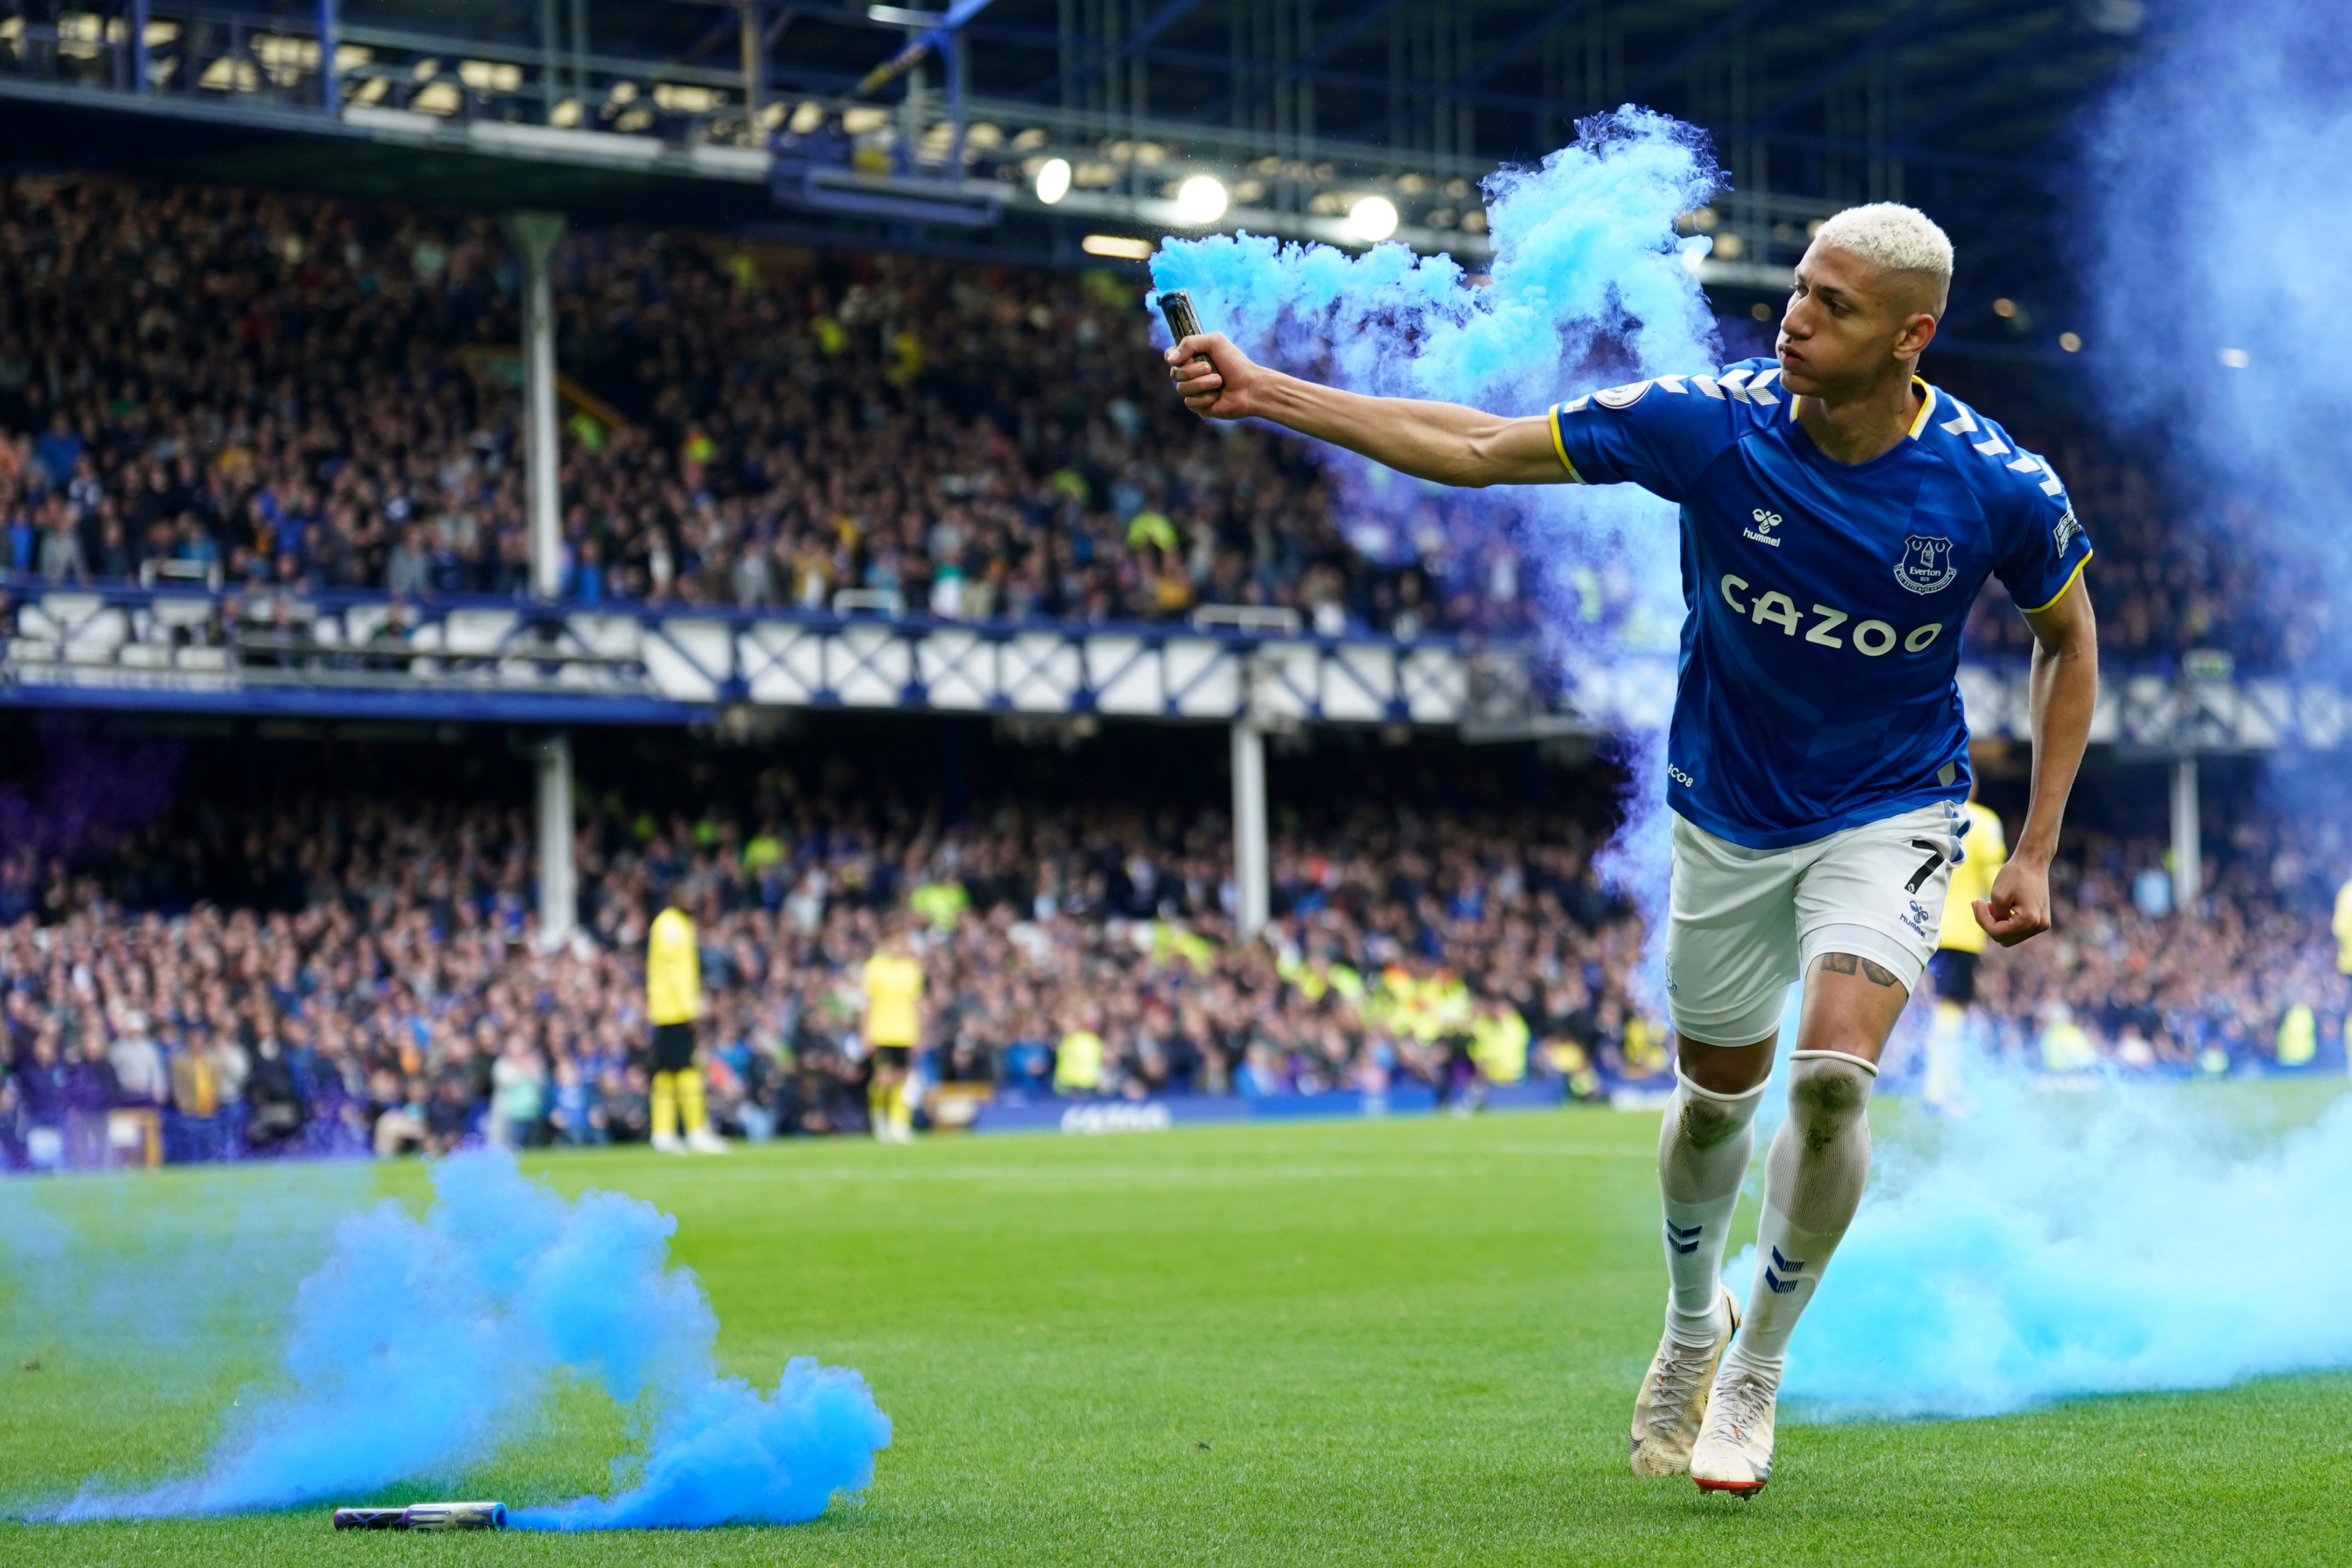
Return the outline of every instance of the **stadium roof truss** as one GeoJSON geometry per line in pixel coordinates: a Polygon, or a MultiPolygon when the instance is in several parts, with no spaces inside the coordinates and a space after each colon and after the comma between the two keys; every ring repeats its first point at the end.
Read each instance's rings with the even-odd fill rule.
{"type": "Polygon", "coordinates": [[[804,0],[321,0],[238,7],[223,0],[9,0],[0,6],[0,119],[20,160],[95,160],[134,172],[298,183],[442,202],[710,224],[1071,253],[1072,231],[1093,227],[1146,237],[1183,228],[1172,195],[1183,178],[1212,173],[1230,195],[1218,226],[1354,244],[1347,214],[1360,196],[1383,194],[1400,212],[1399,239],[1477,263],[1487,252],[1476,182],[1504,162],[1532,159],[1572,138],[1578,116],[1635,100],[1707,128],[1732,184],[1695,223],[1717,241],[1702,277],[1717,285],[1778,290],[1813,220],[1858,199],[1917,199],[1936,208],[1969,253],[1968,287],[1989,301],[2042,262],[2015,217],[2050,205],[2057,136],[2146,26],[2142,0],[961,0],[937,8],[804,0]],[[1072,165],[1069,193],[1047,204],[1032,176],[1056,156],[1072,165]]]}

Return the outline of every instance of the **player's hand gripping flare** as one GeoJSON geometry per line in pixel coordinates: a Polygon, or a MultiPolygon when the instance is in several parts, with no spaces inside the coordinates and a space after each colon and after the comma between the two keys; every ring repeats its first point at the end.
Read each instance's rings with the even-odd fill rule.
{"type": "Polygon", "coordinates": [[[1250,393],[1257,368],[1223,333],[1211,332],[1189,336],[1165,352],[1173,383],[1189,409],[1203,417],[1230,420],[1249,417],[1255,413],[1250,393]]]}

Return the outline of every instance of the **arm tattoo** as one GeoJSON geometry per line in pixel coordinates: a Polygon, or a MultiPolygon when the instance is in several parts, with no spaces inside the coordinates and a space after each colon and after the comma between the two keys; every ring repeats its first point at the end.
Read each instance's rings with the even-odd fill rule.
{"type": "Polygon", "coordinates": [[[1822,956],[1820,967],[1823,971],[1849,975],[1856,973],[1858,968],[1872,983],[1882,988],[1895,986],[1900,983],[1895,974],[1872,961],[1845,953],[1829,953],[1822,956]]]}

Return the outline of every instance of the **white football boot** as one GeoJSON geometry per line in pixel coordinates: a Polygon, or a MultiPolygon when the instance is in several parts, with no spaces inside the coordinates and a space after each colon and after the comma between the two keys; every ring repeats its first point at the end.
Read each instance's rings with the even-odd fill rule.
{"type": "Polygon", "coordinates": [[[686,1153],[686,1145],[677,1133],[655,1133],[651,1138],[651,1147],[655,1153],[671,1155],[682,1155],[686,1153]]]}
{"type": "Polygon", "coordinates": [[[1769,1478],[1773,1450],[1777,1385],[1765,1375],[1734,1357],[1722,1366],[1708,1399],[1702,1430],[1690,1456],[1690,1475],[1701,1490],[1729,1492],[1750,1499],[1761,1490],[1769,1478]]]}
{"type": "Polygon", "coordinates": [[[706,1124],[696,1128],[686,1136],[686,1145],[690,1152],[699,1155],[726,1155],[731,1152],[730,1147],[723,1138],[706,1124]]]}
{"type": "Polygon", "coordinates": [[[1710,1345],[1695,1349],[1681,1345],[1669,1335],[1664,1336],[1643,1381],[1630,1427],[1630,1458],[1634,1474],[1646,1477],[1673,1477],[1690,1471],[1693,1446],[1699,1435],[1719,1361],[1740,1322],[1737,1303],[1727,1288],[1720,1290],[1722,1326],[1710,1345]]]}

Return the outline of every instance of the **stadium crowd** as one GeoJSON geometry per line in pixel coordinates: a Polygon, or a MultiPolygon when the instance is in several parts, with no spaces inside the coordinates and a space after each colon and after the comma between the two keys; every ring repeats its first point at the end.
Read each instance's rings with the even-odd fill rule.
{"type": "MultiPolygon", "coordinates": [[[[1595,875],[1589,829],[1559,815],[1352,810],[1281,834],[1273,854],[1276,920],[1260,943],[1234,942],[1223,823],[1148,810],[991,808],[951,828],[934,816],[860,810],[858,779],[835,772],[819,788],[780,768],[761,775],[755,819],[656,817],[606,803],[583,816],[581,931],[551,951],[537,944],[525,814],[356,796],[177,810],[71,863],[17,848],[0,862],[0,1157],[9,1165],[100,1164],[114,1140],[156,1137],[169,1158],[448,1148],[472,1136],[509,1144],[644,1140],[649,1132],[643,956],[649,918],[667,896],[694,916],[709,1010],[701,1029],[710,1111],[723,1130],[753,1138],[866,1127],[859,969],[893,930],[912,930],[926,975],[925,1079],[1005,1097],[1285,1096],[1422,1087],[1457,1105],[1529,1079],[1577,1098],[1666,1081],[1669,1039],[1634,998],[1641,922],[1595,875]]],[[[2235,832],[2210,893],[2192,917],[2173,911],[2158,845],[2087,833],[2059,869],[2060,930],[1986,964],[1980,989],[1990,1043],[2036,1069],[2226,1072],[2336,1061],[2346,998],[2321,918],[2330,865],[2318,849],[2252,821],[2235,832]]]]}
{"type": "Polygon", "coordinates": [[[1981,970],[1979,997],[1997,1047],[2041,1070],[2088,1071],[2107,1061],[2127,1069],[2226,1073],[2252,1064],[2271,1067],[2346,1066],[2347,1013],[2352,1013],[2352,932],[2339,900],[2352,847],[2333,822],[2312,825],[2257,811],[2231,825],[2222,853],[2207,857],[2212,882],[2192,912],[2175,908],[2167,846],[2158,840],[2082,831],[2053,874],[2063,918],[2050,936],[2002,955],[1981,970]]]}
{"type": "Polygon", "coordinates": [[[919,821],[877,832],[839,801],[797,801],[745,833],[733,822],[588,813],[580,838],[583,931],[551,953],[533,943],[528,827],[518,814],[337,799],[299,822],[268,809],[239,819],[210,808],[148,831],[79,873],[17,852],[0,873],[0,964],[11,1061],[0,1134],[20,1160],[36,1128],[87,1160],[110,1110],[170,1106],[176,1157],[278,1148],[444,1148],[464,1136],[580,1142],[646,1135],[642,956],[649,915],[669,894],[695,916],[710,1010],[705,1029],[711,1107],[723,1126],[758,1135],[863,1126],[857,968],[898,924],[919,928],[932,998],[929,1074],[1010,1094],[1310,1093],[1417,1079],[1457,1094],[1535,1070],[1570,1073],[1591,1092],[1601,1071],[1654,1076],[1664,1040],[1626,999],[1638,929],[1622,905],[1598,888],[1580,830],[1547,841],[1526,822],[1439,817],[1412,822],[1360,820],[1278,846],[1280,924],[1273,943],[1234,944],[1220,826],[1114,811],[1033,815],[1009,806],[959,831],[919,821]],[[233,907],[184,898],[225,878],[233,907]]]}
{"type": "MultiPolygon", "coordinates": [[[[744,247],[690,235],[610,231],[575,235],[558,253],[559,359],[567,375],[563,595],[578,601],[823,607],[856,590],[866,603],[960,618],[1166,619],[1206,602],[1289,606],[1323,631],[1512,624],[1525,612],[1507,561],[1448,562],[1444,530],[1424,531],[1421,559],[1383,565],[1341,538],[1313,462],[1264,434],[1194,421],[1164,393],[1130,286],[1108,278],[885,256],[744,247]]],[[[527,580],[517,395],[517,264],[496,225],[295,196],[19,177],[0,181],[0,569],[46,582],[216,574],[229,585],[380,589],[408,596],[518,592],[527,580]]]]}
{"type": "MultiPolygon", "coordinates": [[[[1511,630],[1527,624],[1538,587],[1513,549],[1429,504],[1403,526],[1350,516],[1302,449],[1259,431],[1193,421],[1163,392],[1130,280],[887,255],[750,246],[684,233],[595,230],[567,238],[557,256],[560,361],[567,373],[563,593],[576,601],[820,607],[854,590],[863,603],[966,618],[1169,619],[1209,602],[1291,606],[1319,631],[1511,630]]],[[[241,585],[385,590],[406,596],[518,592],[527,575],[517,419],[517,262],[494,224],[297,195],[18,176],[0,180],[0,568],[23,585],[177,575],[241,585]]],[[[2105,649],[2137,664],[2212,647],[2255,669],[2303,659],[2328,642],[2327,607],[2261,555],[2259,520],[2241,499],[2214,502],[2223,527],[2183,526],[2204,501],[2158,481],[2155,465],[2042,398],[1974,388],[1955,361],[1956,390],[2000,408],[2016,434],[2053,455],[2096,541],[2105,649]]],[[[2022,655],[2027,633],[1994,585],[1969,627],[1979,656],[2022,655]]],[[[1610,614],[1606,576],[1566,588],[1578,614],[1610,614]]]]}

